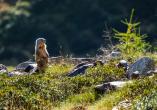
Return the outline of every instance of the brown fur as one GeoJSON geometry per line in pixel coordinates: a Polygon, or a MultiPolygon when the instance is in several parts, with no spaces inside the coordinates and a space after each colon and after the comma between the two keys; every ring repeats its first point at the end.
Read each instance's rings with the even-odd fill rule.
{"type": "Polygon", "coordinates": [[[38,67],[39,72],[44,72],[46,67],[48,66],[48,57],[49,57],[46,47],[45,40],[42,38],[40,38],[36,40],[35,53],[35,60],[37,64],[37,69],[38,67]]]}

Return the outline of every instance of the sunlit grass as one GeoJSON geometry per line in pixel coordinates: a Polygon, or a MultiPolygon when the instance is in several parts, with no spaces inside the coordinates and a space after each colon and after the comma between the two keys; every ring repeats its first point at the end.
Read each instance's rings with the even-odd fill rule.
{"type": "MultiPolygon", "coordinates": [[[[32,75],[24,76],[18,76],[10,77],[1,75],[0,80],[0,107],[9,109],[27,109],[25,110],[31,109],[35,110],[36,109],[42,109],[67,110],[72,110],[78,107],[82,107],[91,110],[111,110],[113,106],[117,105],[121,101],[127,99],[132,102],[136,102],[134,100],[140,99],[145,96],[149,95],[153,90],[157,90],[156,82],[157,76],[150,78],[145,78],[132,81],[135,83],[130,84],[123,88],[115,91],[110,91],[103,95],[98,94],[94,91],[94,87],[98,84],[105,82],[120,80],[125,77],[124,70],[120,69],[115,66],[116,62],[111,61],[107,64],[103,65],[104,66],[99,65],[95,67],[87,69],[86,73],[83,75],[79,75],[75,77],[67,77],[67,73],[73,69],[74,65],[53,65],[49,66],[45,73],[37,73],[32,75]]],[[[10,72],[14,67],[9,67],[10,72]]]]}

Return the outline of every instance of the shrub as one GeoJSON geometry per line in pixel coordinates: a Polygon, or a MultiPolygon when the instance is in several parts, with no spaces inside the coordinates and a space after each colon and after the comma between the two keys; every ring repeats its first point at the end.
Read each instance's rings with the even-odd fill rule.
{"type": "Polygon", "coordinates": [[[87,71],[87,74],[84,76],[89,77],[95,81],[95,83],[99,84],[99,83],[103,82],[107,82],[111,81],[122,80],[120,79],[125,78],[125,74],[124,70],[116,67],[115,64],[111,63],[107,64],[103,65],[104,66],[99,65],[93,68],[89,68],[87,71]]]}

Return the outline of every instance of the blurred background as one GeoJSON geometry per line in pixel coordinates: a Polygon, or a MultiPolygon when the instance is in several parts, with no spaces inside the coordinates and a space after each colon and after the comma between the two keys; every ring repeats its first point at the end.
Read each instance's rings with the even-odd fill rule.
{"type": "MultiPolygon", "coordinates": [[[[126,18],[129,18],[131,11],[131,9],[135,8],[135,14],[134,19],[141,22],[141,32],[146,33],[149,37],[145,40],[150,43],[154,46],[156,46],[157,24],[157,0],[117,0],[119,1],[111,0],[30,0],[0,0],[0,62],[9,65],[15,65],[20,62],[25,61],[29,59],[33,59],[35,40],[40,37],[46,38],[47,40],[48,49],[50,56],[67,55],[71,55],[79,57],[84,56],[94,56],[102,45],[106,46],[108,42],[103,38],[104,30],[108,29],[111,30],[114,28],[120,31],[125,31],[126,28],[120,21],[126,18]]],[[[117,42],[114,38],[112,42],[117,42]]]]}

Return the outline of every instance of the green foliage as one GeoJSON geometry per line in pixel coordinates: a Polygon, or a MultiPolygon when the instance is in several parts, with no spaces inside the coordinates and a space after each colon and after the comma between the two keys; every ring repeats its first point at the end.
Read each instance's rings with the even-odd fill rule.
{"type": "Polygon", "coordinates": [[[120,32],[116,30],[114,30],[115,32],[115,36],[120,42],[120,44],[117,44],[117,48],[122,52],[124,56],[133,57],[138,56],[142,54],[147,50],[145,49],[151,46],[143,40],[148,36],[145,34],[141,34],[140,29],[140,22],[133,22],[134,9],[133,8],[129,21],[126,18],[123,22],[122,20],[122,23],[127,26],[127,28],[126,32],[120,32]]]}
{"type": "Polygon", "coordinates": [[[100,66],[100,65],[97,66],[88,70],[87,70],[86,74],[83,75],[70,78],[65,75],[71,70],[73,66],[71,65],[52,65],[52,67],[49,67],[44,74],[36,74],[29,76],[13,76],[15,77],[1,76],[0,79],[0,103],[1,101],[0,107],[3,108],[7,108],[14,109],[19,108],[30,109],[34,109],[51,108],[55,106],[59,106],[61,102],[66,101],[66,100],[71,103],[90,103],[94,102],[97,98],[93,88],[94,88],[94,86],[101,83],[105,81],[117,80],[124,75],[122,75],[124,70],[120,70],[114,66],[109,64],[109,65],[100,66]],[[113,68],[113,70],[110,69],[113,68]]]}
{"type": "MultiPolygon", "coordinates": [[[[132,102],[132,103],[138,101],[151,94],[152,94],[152,91],[156,91],[157,89],[157,84],[156,86],[157,80],[156,81],[157,75],[156,75],[152,78],[147,78],[149,77],[142,79],[138,80],[134,80],[133,83],[129,84],[122,88],[116,91],[109,93],[111,94],[107,94],[99,101],[97,101],[95,105],[91,107],[91,110],[99,110],[108,108],[106,109],[112,109],[114,105],[115,106],[121,101],[123,101],[127,99],[128,100],[132,102]]],[[[155,99],[153,98],[149,100],[153,100],[150,102],[146,104],[151,104],[151,106],[156,107],[154,101],[155,103],[155,99]]],[[[134,106],[136,107],[135,110],[137,110],[136,108],[138,107],[141,108],[144,102],[143,103],[142,101],[140,106],[134,106]]],[[[144,109],[140,109],[138,110],[143,110],[144,109]]],[[[144,106],[147,107],[147,105],[144,106]]]]}
{"type": "MultiPolygon", "coordinates": [[[[19,46],[20,41],[21,40],[17,40],[16,34],[20,34],[20,32],[12,32],[13,30],[19,22],[22,22],[22,25],[24,25],[24,23],[26,20],[30,15],[30,10],[29,12],[30,4],[30,3],[26,1],[23,1],[19,0],[13,5],[9,5],[7,10],[1,12],[0,10],[0,38],[2,42],[0,42],[0,53],[2,56],[4,55],[5,56],[9,55],[9,53],[6,53],[10,51],[12,53],[17,53],[15,52],[19,53],[18,54],[18,55],[22,53],[23,54],[28,54],[28,52],[24,51],[22,51],[21,46],[19,46]],[[14,44],[14,48],[12,47],[14,44]],[[2,55],[2,52],[4,54],[2,55]],[[16,42],[18,41],[18,43],[16,42]],[[20,51],[18,52],[17,51],[20,51]]],[[[14,60],[10,61],[8,65],[11,65],[15,63],[16,62],[15,58],[14,60]]],[[[22,31],[21,27],[18,26],[17,29],[21,31],[22,31]]],[[[19,36],[18,38],[20,39],[24,39],[23,36],[19,36]]],[[[11,59],[10,57],[9,59],[11,59]]]]}
{"type": "MultiPolygon", "coordinates": [[[[133,102],[137,101],[144,98],[142,97],[148,96],[157,89],[156,82],[156,75],[151,78],[147,78],[136,80],[132,83],[121,89],[114,91],[106,92],[105,96],[101,96],[102,98],[100,101],[100,95],[94,92],[94,87],[98,84],[102,83],[116,80],[120,80],[125,77],[123,70],[116,67],[114,61],[112,61],[107,64],[103,65],[98,65],[95,67],[88,69],[84,75],[79,75],[75,77],[67,77],[66,75],[73,67],[73,65],[53,65],[47,69],[45,73],[41,74],[36,74],[28,76],[19,76],[9,77],[5,75],[1,75],[0,80],[0,108],[15,109],[27,109],[31,110],[44,109],[52,109],[56,107],[62,108],[62,104],[65,103],[65,106],[70,104],[75,106],[76,105],[89,105],[96,102],[92,107],[94,110],[98,110],[101,108],[107,109],[106,108],[110,109],[121,101],[127,99],[133,102]]],[[[154,102],[152,100],[150,103],[154,106],[154,102]]],[[[141,105],[146,102],[142,100],[141,105]]],[[[65,110],[65,108],[62,109],[65,110]]]]}
{"type": "Polygon", "coordinates": [[[99,84],[101,81],[106,82],[112,81],[119,80],[123,78],[125,78],[125,74],[123,73],[125,73],[123,69],[117,68],[115,63],[108,63],[110,64],[102,65],[104,66],[99,65],[93,68],[91,68],[87,70],[87,74],[85,75],[88,79],[89,76],[91,79],[91,83],[93,79],[93,81],[97,81],[95,83],[99,84]]]}
{"type": "Polygon", "coordinates": [[[81,104],[85,105],[91,103],[92,103],[96,100],[94,92],[86,92],[84,93],[72,96],[69,97],[68,100],[69,103],[77,104],[81,104]]]}
{"type": "MultiPolygon", "coordinates": [[[[53,78],[54,73],[58,74],[55,70],[54,72],[56,73],[50,72],[52,73],[51,75],[45,74],[45,77],[43,74],[27,76],[17,76],[13,77],[3,76],[0,77],[0,102],[1,102],[0,106],[1,108],[14,109],[30,109],[28,110],[35,109],[39,109],[50,108],[58,103],[58,101],[61,101],[67,97],[69,93],[69,96],[73,90],[71,85],[68,83],[68,79],[66,83],[64,80],[61,80],[53,78]]],[[[61,71],[66,72],[71,68],[65,67],[58,66],[61,67],[60,70],[61,71]]],[[[54,66],[54,70],[55,69],[58,67],[56,66],[54,66]]],[[[53,67],[51,68],[52,70],[53,68],[53,67]]]]}
{"type": "Polygon", "coordinates": [[[147,78],[149,77],[135,81],[133,84],[129,85],[128,84],[128,89],[124,89],[127,91],[124,95],[126,96],[124,97],[129,97],[131,99],[140,98],[138,97],[143,97],[150,94],[151,92],[157,89],[157,86],[154,84],[157,82],[156,78],[157,76],[156,76],[152,78],[147,78]]]}
{"type": "Polygon", "coordinates": [[[157,91],[153,91],[150,95],[143,97],[141,98],[143,99],[138,99],[135,103],[133,107],[134,110],[150,110],[148,109],[152,110],[156,110],[157,108],[157,91]]]}
{"type": "Polygon", "coordinates": [[[16,23],[19,17],[20,19],[22,16],[27,17],[31,16],[30,15],[30,13],[28,9],[29,9],[30,5],[30,3],[25,1],[19,1],[14,5],[9,7],[8,10],[4,11],[5,12],[0,12],[0,18],[1,16],[0,25],[0,30],[1,28],[0,33],[2,35],[4,35],[3,31],[4,32],[6,32],[13,27],[16,23]]]}

